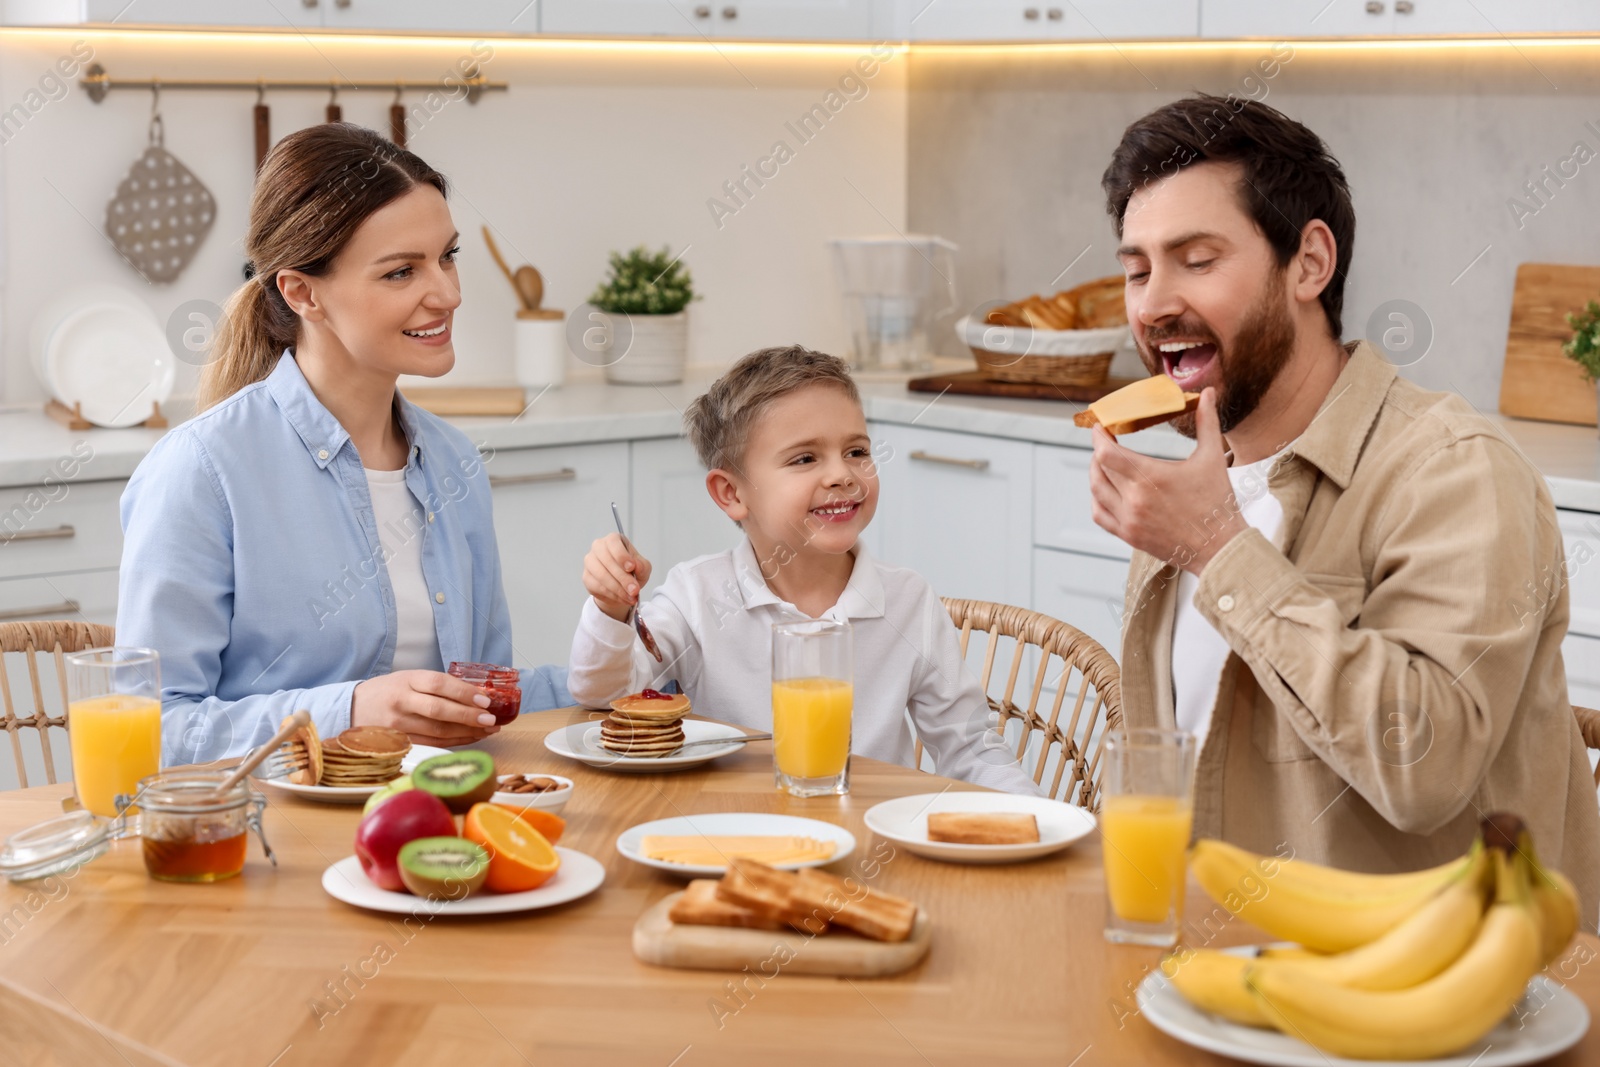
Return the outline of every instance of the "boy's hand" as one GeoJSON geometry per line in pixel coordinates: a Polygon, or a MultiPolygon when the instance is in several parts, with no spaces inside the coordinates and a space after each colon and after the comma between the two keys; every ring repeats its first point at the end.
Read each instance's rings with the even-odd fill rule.
{"type": "Polygon", "coordinates": [[[630,550],[620,534],[612,533],[594,542],[584,561],[584,583],[586,590],[605,614],[619,621],[625,621],[637,602],[640,592],[651,576],[651,564],[645,559],[630,550]]]}

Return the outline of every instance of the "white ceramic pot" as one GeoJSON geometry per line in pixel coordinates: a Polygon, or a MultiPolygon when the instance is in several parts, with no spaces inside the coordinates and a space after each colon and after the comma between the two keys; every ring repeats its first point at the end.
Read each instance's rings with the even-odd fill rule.
{"type": "Polygon", "coordinates": [[[606,356],[606,377],[609,382],[627,384],[665,384],[683,381],[687,359],[687,312],[681,312],[669,315],[626,315],[626,327],[611,331],[606,356]]]}
{"type": "Polygon", "coordinates": [[[567,358],[565,323],[561,312],[544,310],[534,311],[517,311],[514,336],[515,374],[518,384],[528,388],[563,385],[567,358]]]}

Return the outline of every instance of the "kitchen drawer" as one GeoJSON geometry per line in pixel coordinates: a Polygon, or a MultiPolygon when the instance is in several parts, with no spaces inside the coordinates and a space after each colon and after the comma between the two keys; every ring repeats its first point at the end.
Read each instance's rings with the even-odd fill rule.
{"type": "Polygon", "coordinates": [[[119,503],[127,481],[97,481],[93,482],[60,482],[50,486],[16,487],[0,490],[0,579],[119,566],[122,544],[119,503]]]}
{"type": "Polygon", "coordinates": [[[1600,639],[1569,633],[1562,645],[1563,659],[1568,682],[1569,700],[1572,704],[1600,710],[1600,639]]]}
{"type": "Polygon", "coordinates": [[[1088,553],[1126,561],[1131,559],[1131,550],[1126,543],[1096,525],[1092,517],[1092,501],[1089,485],[1089,467],[1093,452],[1085,449],[1038,445],[1034,449],[1034,497],[1035,501],[1033,538],[1036,545],[1088,553]]]}
{"type": "Polygon", "coordinates": [[[910,567],[924,576],[940,596],[975,599],[1027,606],[1031,595],[1032,445],[1014,440],[887,423],[869,425],[880,478],[880,497],[875,519],[880,554],[888,563],[910,567]]]}
{"type": "Polygon", "coordinates": [[[625,442],[499,451],[486,464],[493,493],[494,521],[502,568],[502,579],[510,610],[515,667],[524,668],[567,662],[579,613],[587,596],[582,583],[583,559],[593,540],[614,529],[609,503],[629,500],[629,445],[625,442]]]}
{"type": "Polygon", "coordinates": [[[1576,511],[1558,510],[1557,514],[1563,535],[1565,556],[1568,561],[1571,615],[1569,629],[1574,632],[1600,638],[1600,514],[1576,511]]]}
{"type": "Polygon", "coordinates": [[[1128,562],[1081,553],[1036,547],[1034,551],[1034,609],[1073,626],[1092,637],[1120,662],[1121,654],[1120,641],[1128,562]]]}
{"type": "Polygon", "coordinates": [[[631,540],[653,565],[649,592],[658,588],[674,565],[703,555],[725,551],[738,545],[744,536],[740,528],[715,505],[705,486],[706,471],[685,438],[663,438],[631,441],[632,508],[619,501],[631,540]]]}
{"type": "Polygon", "coordinates": [[[118,589],[118,571],[115,567],[78,573],[10,578],[0,581],[0,622],[63,619],[115,626],[118,589]]]}

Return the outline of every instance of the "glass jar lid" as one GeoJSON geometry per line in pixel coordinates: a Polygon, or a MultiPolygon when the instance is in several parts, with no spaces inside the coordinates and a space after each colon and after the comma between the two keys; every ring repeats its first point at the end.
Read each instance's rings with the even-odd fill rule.
{"type": "Polygon", "coordinates": [[[13,834],[0,848],[0,875],[14,882],[40,879],[92,861],[107,852],[115,823],[89,812],[80,810],[55,817],[13,834]]]}
{"type": "Polygon", "coordinates": [[[472,684],[481,685],[487,683],[499,686],[516,685],[520,679],[520,674],[516,668],[484,663],[473,663],[454,660],[449,666],[448,673],[472,684]]]}

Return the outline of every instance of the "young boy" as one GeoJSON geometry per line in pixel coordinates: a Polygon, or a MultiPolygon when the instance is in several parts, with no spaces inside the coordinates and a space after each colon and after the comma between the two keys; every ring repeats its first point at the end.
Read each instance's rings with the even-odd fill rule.
{"type": "Polygon", "coordinates": [[[646,652],[629,621],[652,567],[613,533],[595,542],[585,559],[584,582],[589,593],[574,640],[567,687],[578,702],[594,707],[675,677],[701,715],[751,728],[771,730],[771,626],[778,622],[824,617],[853,625],[855,671],[852,752],[911,767],[914,753],[907,712],[940,774],[1014,792],[1039,793],[991,729],[985,696],[962,662],[957,632],[929,583],[915,572],[870,559],[859,539],[876,510],[878,482],[859,394],[842,360],[795,346],[757,351],[737,363],[685,413],[688,436],[709,472],[705,483],[714,501],[747,535],[736,549],[679,564],[640,610],[664,658],[661,664],[646,652]]]}

